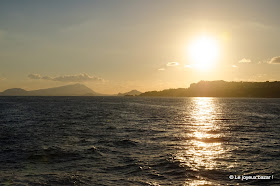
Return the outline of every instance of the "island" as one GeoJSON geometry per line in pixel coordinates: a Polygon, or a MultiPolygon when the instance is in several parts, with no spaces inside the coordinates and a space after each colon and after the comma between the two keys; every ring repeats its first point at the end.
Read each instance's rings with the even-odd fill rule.
{"type": "Polygon", "coordinates": [[[74,84],[57,87],[44,89],[34,90],[28,91],[20,88],[16,88],[8,89],[2,92],[0,92],[0,96],[106,96],[105,94],[101,94],[94,91],[82,84],[78,83],[76,84],[74,84]]]}

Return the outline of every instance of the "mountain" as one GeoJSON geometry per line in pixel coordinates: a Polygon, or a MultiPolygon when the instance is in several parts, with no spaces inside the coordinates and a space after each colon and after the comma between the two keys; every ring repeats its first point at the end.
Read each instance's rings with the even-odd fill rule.
{"type": "Polygon", "coordinates": [[[137,96],[141,94],[142,94],[142,92],[135,90],[131,90],[131,91],[124,93],[119,93],[118,96],[137,96]]]}
{"type": "Polygon", "coordinates": [[[25,90],[20,88],[11,88],[13,89],[8,89],[4,91],[1,93],[0,94],[2,96],[12,96],[23,95],[27,95],[28,91],[25,90]]]}
{"type": "Polygon", "coordinates": [[[36,96],[77,96],[86,95],[93,94],[91,95],[95,95],[99,94],[93,91],[89,88],[82,84],[75,84],[73,85],[68,85],[59,87],[44,89],[29,91],[29,95],[36,96]]]}
{"type": "Polygon", "coordinates": [[[78,83],[78,84],[69,85],[58,87],[43,89],[29,91],[23,90],[25,89],[15,88],[6,90],[1,93],[0,92],[0,96],[103,96],[103,94],[97,93],[92,90],[86,86],[78,83]]]}

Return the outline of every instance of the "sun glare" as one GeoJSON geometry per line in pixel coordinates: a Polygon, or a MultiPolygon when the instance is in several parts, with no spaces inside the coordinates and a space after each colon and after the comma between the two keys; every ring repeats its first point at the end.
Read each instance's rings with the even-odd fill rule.
{"type": "Polygon", "coordinates": [[[220,50],[219,52],[219,47],[218,43],[215,39],[210,37],[203,36],[198,38],[197,38],[190,43],[188,50],[188,54],[190,58],[192,65],[200,69],[208,69],[213,66],[219,56],[220,50]]]}

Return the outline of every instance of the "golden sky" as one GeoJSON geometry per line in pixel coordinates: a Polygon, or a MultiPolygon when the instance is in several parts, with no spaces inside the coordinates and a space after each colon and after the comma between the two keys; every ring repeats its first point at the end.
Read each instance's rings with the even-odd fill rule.
{"type": "Polygon", "coordinates": [[[170,88],[187,87],[192,83],[202,80],[251,81],[280,81],[280,30],[279,13],[280,1],[274,0],[213,0],[209,1],[195,0],[152,0],[133,1],[129,0],[76,1],[72,0],[46,1],[15,0],[15,1],[0,1],[0,91],[10,88],[20,87],[28,90],[51,87],[75,83],[83,83],[97,92],[104,93],[113,93],[124,92],[136,89],[140,91],[159,90],[170,88]]]}

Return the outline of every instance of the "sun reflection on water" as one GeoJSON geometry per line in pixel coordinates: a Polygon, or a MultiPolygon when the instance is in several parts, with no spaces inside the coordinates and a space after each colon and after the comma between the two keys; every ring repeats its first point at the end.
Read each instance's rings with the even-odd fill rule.
{"type": "MultiPolygon", "coordinates": [[[[222,134],[218,131],[220,130],[220,126],[214,122],[217,115],[217,109],[215,106],[215,99],[211,98],[193,98],[191,105],[192,109],[191,118],[191,122],[188,128],[190,132],[186,134],[188,139],[185,143],[185,150],[178,152],[176,157],[182,164],[184,166],[196,172],[215,169],[220,165],[215,159],[223,156],[224,150],[221,141],[222,134]]],[[[200,185],[211,184],[206,180],[198,176],[197,179],[192,179],[188,180],[188,185],[200,185]]]]}

